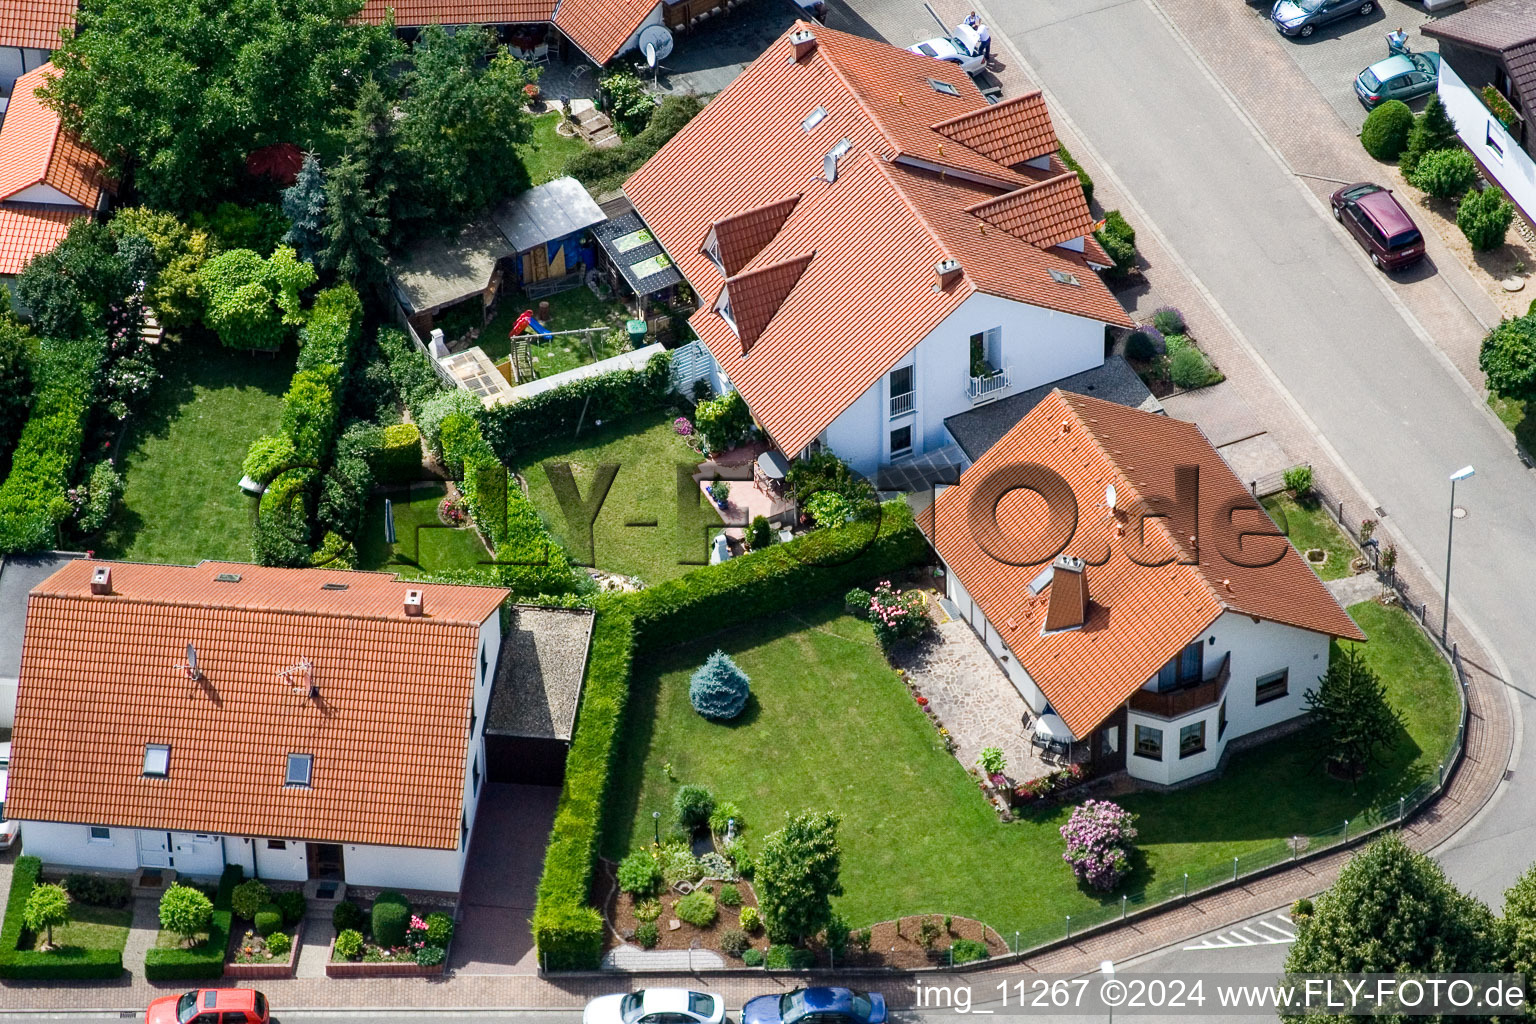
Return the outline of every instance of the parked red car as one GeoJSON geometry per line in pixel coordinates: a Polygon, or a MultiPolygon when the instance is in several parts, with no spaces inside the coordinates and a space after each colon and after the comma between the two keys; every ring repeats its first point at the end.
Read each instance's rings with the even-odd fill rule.
{"type": "Polygon", "coordinates": [[[1389,190],[1373,183],[1356,183],[1344,187],[1331,194],[1331,205],[1334,216],[1346,226],[1380,269],[1394,270],[1409,266],[1425,256],[1423,237],[1411,218],[1389,190]]]}
{"type": "Polygon", "coordinates": [[[167,996],[153,1001],[146,1010],[145,1024],[270,1024],[268,1001],[261,992],[249,989],[224,988],[192,990],[179,996],[167,996]]]}

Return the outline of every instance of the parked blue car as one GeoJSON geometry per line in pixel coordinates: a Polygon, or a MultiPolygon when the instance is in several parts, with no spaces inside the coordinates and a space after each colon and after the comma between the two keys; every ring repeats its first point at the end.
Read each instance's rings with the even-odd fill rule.
{"type": "Polygon", "coordinates": [[[770,994],[751,998],[743,1007],[742,1024],[796,1024],[808,1017],[814,1017],[815,1024],[886,1024],[887,1012],[884,997],[877,993],[866,993],[839,987],[811,987],[780,994],[770,994]]]}
{"type": "Polygon", "coordinates": [[[1277,0],[1272,10],[1270,17],[1278,31],[1287,36],[1311,37],[1317,27],[1353,14],[1364,16],[1372,13],[1376,6],[1374,0],[1277,0]]]}

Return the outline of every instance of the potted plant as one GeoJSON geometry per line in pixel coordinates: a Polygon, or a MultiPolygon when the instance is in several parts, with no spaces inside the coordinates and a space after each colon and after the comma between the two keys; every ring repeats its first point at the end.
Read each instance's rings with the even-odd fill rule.
{"type": "Polygon", "coordinates": [[[712,499],[720,509],[724,509],[728,506],[730,489],[729,483],[717,477],[709,486],[709,492],[712,499]]]}

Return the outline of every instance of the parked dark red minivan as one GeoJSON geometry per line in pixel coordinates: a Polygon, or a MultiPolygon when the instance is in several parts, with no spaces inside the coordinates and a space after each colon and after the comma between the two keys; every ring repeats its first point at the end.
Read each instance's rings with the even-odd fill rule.
{"type": "Polygon", "coordinates": [[[1410,216],[1399,203],[1391,191],[1373,183],[1356,183],[1344,187],[1332,193],[1331,204],[1334,216],[1344,224],[1371,257],[1374,264],[1381,269],[1396,270],[1413,264],[1425,255],[1423,237],[1410,216]]]}

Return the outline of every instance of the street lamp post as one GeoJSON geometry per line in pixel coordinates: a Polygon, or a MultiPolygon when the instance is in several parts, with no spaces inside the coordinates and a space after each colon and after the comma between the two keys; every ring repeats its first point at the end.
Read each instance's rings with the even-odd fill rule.
{"type": "Polygon", "coordinates": [[[1468,479],[1475,474],[1474,466],[1468,465],[1451,474],[1449,478],[1451,484],[1450,513],[1448,521],[1447,554],[1441,638],[1442,646],[1447,645],[1448,629],[1448,619],[1452,558],[1452,547],[1456,507],[1455,500],[1455,490],[1457,482],[1468,479]]]}
{"type": "Polygon", "coordinates": [[[653,821],[655,832],[655,841],[658,848],[660,844],[659,831],[659,820],[661,815],[659,811],[653,811],[653,821]]]}

